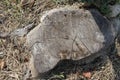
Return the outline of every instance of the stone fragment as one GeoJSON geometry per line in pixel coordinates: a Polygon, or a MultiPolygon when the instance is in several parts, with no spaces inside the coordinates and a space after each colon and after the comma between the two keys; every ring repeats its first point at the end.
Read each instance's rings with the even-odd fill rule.
{"type": "Polygon", "coordinates": [[[116,4],[112,6],[110,6],[110,10],[113,12],[110,13],[110,17],[115,17],[120,14],[120,4],[116,4]]]}

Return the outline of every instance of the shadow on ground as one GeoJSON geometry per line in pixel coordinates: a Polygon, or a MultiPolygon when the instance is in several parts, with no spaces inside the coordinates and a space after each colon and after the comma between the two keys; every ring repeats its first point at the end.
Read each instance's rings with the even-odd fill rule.
{"type": "MultiPolygon", "coordinates": [[[[94,77],[91,79],[90,80],[98,80],[97,78],[97,76],[101,77],[100,78],[99,80],[120,80],[120,56],[118,56],[117,52],[112,52],[106,55],[102,56],[101,56],[97,58],[93,61],[92,62],[87,64],[85,63],[81,63],[82,60],[75,61],[71,60],[66,60],[60,61],[56,67],[52,70],[48,72],[41,74],[39,74],[41,75],[37,77],[32,79],[33,80],[38,80],[42,78],[44,80],[63,80],[69,77],[66,76],[72,74],[76,73],[80,73],[81,76],[83,72],[91,72],[94,76],[95,73],[95,79],[94,77]],[[105,67],[104,68],[104,69],[101,68],[105,67]],[[109,64],[111,65],[106,65],[109,64]],[[63,77],[60,76],[62,75],[63,77]],[[107,70],[108,68],[108,72],[107,70]],[[106,76],[105,74],[106,72],[106,76]],[[97,73],[98,75],[96,75],[97,73]],[[113,67],[110,67],[111,66],[113,67]],[[113,74],[110,74],[111,73],[113,74]]],[[[81,77],[80,75],[79,78],[76,79],[78,80],[88,80],[88,79],[83,76],[81,77]]],[[[73,79],[73,80],[77,80],[75,79],[73,79]]],[[[31,80],[30,78],[29,80],[31,80]]]]}
{"type": "MultiPolygon", "coordinates": [[[[73,73],[73,74],[76,73],[90,72],[97,71],[95,70],[99,71],[101,68],[101,67],[105,65],[107,60],[106,61],[107,57],[108,56],[101,56],[95,59],[95,60],[90,63],[85,64],[87,63],[81,63],[82,60],[75,61],[71,60],[63,60],[58,63],[55,68],[50,71],[49,71],[45,73],[39,74],[41,75],[37,77],[32,79],[32,80],[35,79],[36,80],[42,78],[44,80],[45,79],[46,80],[50,79],[51,80],[63,80],[67,78],[67,75],[69,75],[73,73]],[[64,77],[60,77],[61,73],[64,77]]],[[[84,77],[80,77],[77,79],[82,80],[86,80],[86,78],[84,77]]]]}

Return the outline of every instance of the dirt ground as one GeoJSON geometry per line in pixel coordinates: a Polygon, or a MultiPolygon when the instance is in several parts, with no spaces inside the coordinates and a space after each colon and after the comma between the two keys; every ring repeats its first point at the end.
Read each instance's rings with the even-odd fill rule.
{"type": "MultiPolygon", "coordinates": [[[[3,33],[8,33],[8,34],[19,28],[22,28],[32,23],[34,23],[34,26],[38,25],[40,23],[40,19],[42,12],[45,11],[59,6],[57,5],[50,0],[0,0],[0,34],[3,33]]],[[[59,74],[55,73],[50,77],[49,76],[49,80],[120,80],[120,47],[117,43],[117,49],[115,50],[111,50],[111,51],[110,55],[109,53],[103,61],[102,58],[96,60],[92,65],[90,64],[82,66],[77,66],[77,69],[75,65],[68,65],[66,69],[65,68],[60,70],[59,68],[55,70],[58,70],[59,74]],[[88,70],[86,70],[88,66],[92,66],[93,67],[88,70]],[[67,71],[69,73],[67,73],[63,71],[67,71]],[[81,72],[81,69],[85,69],[83,70],[81,72]]],[[[27,67],[30,57],[30,51],[25,44],[26,36],[21,37],[15,36],[9,36],[11,37],[0,38],[0,80],[24,80],[28,67],[28,65],[27,67]]],[[[76,5],[78,4],[73,4],[76,5]]],[[[40,79],[35,79],[38,80],[40,79]]]]}

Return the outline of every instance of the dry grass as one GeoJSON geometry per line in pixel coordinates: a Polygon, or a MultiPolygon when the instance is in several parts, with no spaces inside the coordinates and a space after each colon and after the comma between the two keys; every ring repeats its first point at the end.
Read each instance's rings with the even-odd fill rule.
{"type": "MultiPolygon", "coordinates": [[[[0,32],[7,32],[7,33],[11,32],[16,29],[19,28],[25,27],[27,25],[34,22],[34,24],[35,26],[39,24],[41,15],[42,12],[53,8],[57,6],[50,0],[25,0],[29,2],[20,2],[23,0],[1,0],[0,3],[0,32]],[[33,3],[31,2],[31,3],[28,1],[34,1],[33,3]]],[[[0,80],[23,80],[23,76],[26,74],[27,66],[30,56],[30,52],[25,45],[25,36],[23,37],[12,36],[14,37],[9,37],[4,39],[0,39],[0,80]]],[[[120,80],[120,57],[112,54],[112,55],[109,56],[106,61],[107,61],[105,65],[101,66],[101,68],[97,70],[96,69],[91,71],[92,75],[91,79],[88,80],[120,80]]],[[[65,74],[67,79],[68,80],[80,80],[80,78],[82,78],[81,80],[85,80],[85,79],[82,75],[82,73],[75,71],[77,72],[72,72],[68,75],[65,74]]]]}

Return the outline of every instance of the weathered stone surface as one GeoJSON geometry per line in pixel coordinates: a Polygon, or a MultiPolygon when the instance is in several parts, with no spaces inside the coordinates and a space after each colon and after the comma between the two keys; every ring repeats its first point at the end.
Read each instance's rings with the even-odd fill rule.
{"type": "Polygon", "coordinates": [[[10,36],[20,36],[21,37],[27,34],[30,30],[31,29],[34,27],[34,23],[33,23],[31,24],[30,24],[26,26],[23,28],[21,28],[17,29],[10,33],[10,36]]]}
{"type": "Polygon", "coordinates": [[[117,34],[116,36],[118,44],[120,44],[120,17],[116,17],[116,18],[111,19],[111,22],[116,30],[115,30],[117,34]]]}
{"type": "MultiPolygon", "coordinates": [[[[92,58],[93,59],[98,56],[101,55],[107,51],[105,51],[113,42],[114,44],[114,39],[116,34],[115,31],[115,29],[111,23],[97,11],[95,10],[85,10],[81,9],[65,8],[61,8],[59,9],[54,9],[49,11],[49,12],[42,16],[41,21],[41,23],[30,32],[27,36],[27,41],[29,46],[30,46],[33,53],[34,63],[35,67],[39,73],[42,73],[47,71],[53,68],[60,60],[67,59],[79,60],[80,59],[85,58],[88,56],[92,55],[91,59],[92,58]]],[[[88,58],[88,61],[90,61],[90,58],[88,58]]]]}
{"type": "Polygon", "coordinates": [[[110,10],[113,12],[110,13],[110,17],[115,17],[120,14],[120,4],[116,4],[112,6],[110,6],[110,10]]]}

